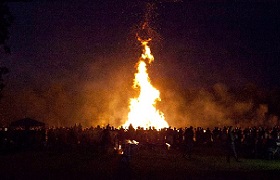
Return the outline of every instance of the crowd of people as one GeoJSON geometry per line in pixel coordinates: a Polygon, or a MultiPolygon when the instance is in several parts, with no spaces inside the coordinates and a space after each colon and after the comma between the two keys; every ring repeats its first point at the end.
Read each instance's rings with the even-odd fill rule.
{"type": "Polygon", "coordinates": [[[107,152],[123,148],[127,142],[132,143],[136,143],[144,147],[160,147],[170,149],[182,149],[186,158],[191,158],[194,147],[205,147],[203,146],[225,148],[227,152],[227,157],[229,162],[231,155],[238,162],[238,154],[242,154],[245,156],[255,158],[267,158],[269,159],[276,158],[280,151],[280,126],[275,126],[274,128],[254,127],[248,127],[243,129],[238,127],[235,128],[231,126],[222,128],[216,127],[212,129],[199,127],[172,128],[171,127],[158,130],[152,127],[145,129],[140,127],[134,128],[131,124],[126,130],[122,127],[118,128],[108,125],[104,127],[99,126],[95,127],[84,128],[79,124],[72,127],[66,127],[34,128],[28,129],[18,128],[14,129],[4,128],[0,128],[0,151],[6,151],[31,148],[46,149],[44,148],[52,149],[75,148],[79,147],[83,148],[87,148],[102,152],[107,152]]]}

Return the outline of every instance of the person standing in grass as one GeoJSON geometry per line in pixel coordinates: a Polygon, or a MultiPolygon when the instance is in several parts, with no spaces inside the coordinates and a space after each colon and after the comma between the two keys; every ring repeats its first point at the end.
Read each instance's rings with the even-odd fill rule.
{"type": "Polygon", "coordinates": [[[233,156],[237,162],[240,162],[237,155],[235,143],[235,137],[234,133],[233,128],[231,125],[228,130],[227,139],[227,162],[230,163],[230,157],[233,156]]]}

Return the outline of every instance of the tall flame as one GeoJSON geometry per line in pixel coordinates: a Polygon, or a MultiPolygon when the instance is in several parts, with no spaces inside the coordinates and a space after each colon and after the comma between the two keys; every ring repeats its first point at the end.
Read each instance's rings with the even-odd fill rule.
{"type": "Polygon", "coordinates": [[[151,85],[149,76],[148,75],[145,61],[149,60],[148,63],[154,62],[154,57],[151,53],[150,47],[148,46],[148,42],[152,39],[142,40],[139,36],[138,39],[140,41],[143,48],[143,52],[137,64],[137,73],[135,73],[135,77],[133,87],[135,89],[140,89],[140,93],[138,98],[130,98],[130,111],[128,114],[128,119],[124,125],[124,127],[128,127],[130,124],[134,127],[141,127],[146,128],[153,127],[157,129],[162,129],[160,128],[168,127],[168,123],[165,121],[164,114],[155,108],[156,101],[160,101],[160,91],[155,88],[151,85]]]}

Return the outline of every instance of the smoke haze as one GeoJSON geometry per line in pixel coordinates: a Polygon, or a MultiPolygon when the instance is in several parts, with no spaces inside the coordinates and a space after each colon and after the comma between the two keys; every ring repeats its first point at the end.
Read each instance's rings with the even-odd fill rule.
{"type": "MultiPolygon", "coordinates": [[[[15,17],[15,22],[12,27],[10,41],[12,52],[11,56],[4,57],[3,65],[10,69],[10,74],[5,80],[6,84],[0,106],[0,124],[8,124],[12,121],[26,117],[33,118],[44,122],[51,126],[71,126],[78,122],[85,126],[91,126],[111,124],[117,127],[123,124],[126,120],[128,112],[129,99],[139,95],[132,88],[135,70],[135,66],[141,54],[141,47],[135,36],[139,29],[145,13],[144,3],[140,0],[135,3],[126,0],[124,4],[103,3],[95,2],[84,3],[68,3],[64,2],[46,3],[10,3],[11,11],[15,17]]],[[[151,11],[155,11],[156,15],[145,17],[152,20],[148,34],[153,36],[150,46],[155,59],[152,65],[148,65],[148,72],[151,79],[151,84],[161,92],[161,102],[157,102],[157,108],[165,114],[165,119],[172,127],[199,126],[222,126],[231,124],[243,126],[264,125],[272,126],[279,123],[280,106],[279,77],[279,30],[279,16],[278,9],[274,5],[260,6],[238,6],[234,7],[229,4],[194,5],[181,3],[171,3],[165,4],[163,0],[157,7],[151,6],[151,11]]]]}

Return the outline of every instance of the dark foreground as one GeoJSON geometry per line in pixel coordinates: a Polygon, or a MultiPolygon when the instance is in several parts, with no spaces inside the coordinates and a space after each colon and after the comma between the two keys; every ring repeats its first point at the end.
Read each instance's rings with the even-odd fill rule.
{"type": "Polygon", "coordinates": [[[0,179],[91,179],[252,179],[279,179],[280,175],[280,160],[250,159],[241,158],[241,162],[236,162],[232,159],[230,163],[227,162],[224,153],[221,149],[212,147],[203,148],[195,147],[193,156],[189,159],[184,158],[179,150],[174,149],[168,150],[160,148],[139,147],[135,148],[132,156],[129,162],[121,155],[111,152],[106,154],[88,149],[62,150],[26,151],[9,153],[0,155],[0,179]]]}

